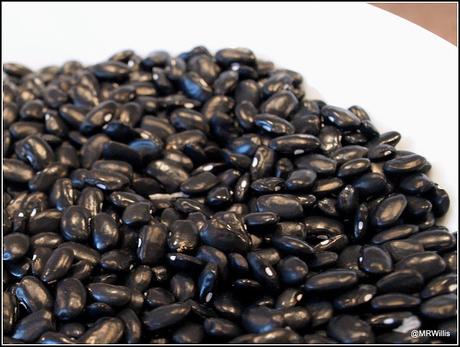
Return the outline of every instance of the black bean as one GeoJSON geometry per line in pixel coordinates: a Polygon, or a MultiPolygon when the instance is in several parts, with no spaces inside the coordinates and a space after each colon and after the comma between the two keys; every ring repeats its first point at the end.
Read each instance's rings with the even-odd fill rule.
{"type": "Polygon", "coordinates": [[[28,251],[30,243],[29,237],[27,235],[20,233],[11,233],[13,234],[6,235],[3,240],[3,261],[16,261],[20,259],[25,256],[28,251]]]}
{"type": "Polygon", "coordinates": [[[355,316],[349,315],[341,315],[331,319],[328,325],[327,330],[327,334],[334,339],[341,343],[352,343],[356,344],[363,343],[374,343],[374,335],[372,331],[371,326],[366,322],[362,320],[355,316]]]}
{"type": "Polygon", "coordinates": [[[56,291],[56,297],[54,305],[54,313],[59,319],[66,320],[72,319],[78,317],[83,311],[86,305],[86,289],[84,285],[78,279],[72,278],[65,278],[58,283],[56,291]]]}
{"type": "Polygon", "coordinates": [[[445,254],[443,257],[447,265],[447,268],[452,272],[456,272],[457,268],[457,251],[453,251],[453,252],[445,254]]]}
{"type": "Polygon", "coordinates": [[[444,294],[455,293],[457,289],[457,276],[453,274],[448,274],[446,275],[442,275],[430,281],[420,293],[420,296],[424,299],[444,294]]]}
{"type": "Polygon", "coordinates": [[[277,299],[275,306],[277,309],[290,308],[294,307],[302,300],[304,295],[300,290],[292,288],[288,288],[282,292],[281,293],[277,299]]]}
{"type": "Polygon", "coordinates": [[[40,136],[36,135],[31,135],[20,141],[15,143],[15,152],[19,158],[29,162],[32,167],[36,170],[42,170],[48,166],[54,159],[54,153],[52,149],[40,136]]]}
{"type": "Polygon", "coordinates": [[[186,323],[180,327],[175,331],[173,337],[172,335],[172,339],[175,343],[182,344],[194,344],[201,343],[204,337],[204,333],[203,328],[200,324],[194,323],[186,323]]]}
{"type": "Polygon", "coordinates": [[[393,267],[393,263],[391,258],[389,254],[384,250],[376,246],[364,246],[361,251],[361,255],[358,260],[360,268],[365,272],[372,275],[381,275],[386,274],[392,271],[393,267]]]}
{"type": "Polygon", "coordinates": [[[437,253],[433,252],[419,252],[407,256],[399,261],[395,266],[395,270],[406,269],[413,269],[417,271],[422,275],[424,279],[428,279],[433,277],[441,273],[445,270],[446,266],[445,262],[437,253]]]}
{"type": "Polygon", "coordinates": [[[244,224],[234,215],[233,221],[225,221],[221,219],[212,219],[205,224],[204,228],[200,231],[200,235],[202,242],[223,251],[234,251],[247,252],[251,246],[251,240],[244,227],[244,224]]]}
{"type": "Polygon", "coordinates": [[[63,333],[57,332],[48,331],[48,332],[43,333],[37,341],[38,343],[43,344],[70,344],[74,343],[74,341],[63,333]]]}
{"type": "Polygon", "coordinates": [[[122,306],[126,304],[130,301],[131,297],[131,293],[130,289],[124,286],[121,286],[103,283],[89,283],[88,286],[88,291],[90,295],[94,300],[108,304],[112,306],[122,306]]]}
{"type": "Polygon", "coordinates": [[[405,269],[401,270],[395,271],[381,278],[376,284],[379,290],[379,292],[384,293],[398,292],[403,293],[411,293],[419,291],[423,287],[424,280],[421,274],[414,270],[410,269],[405,269]]]}
{"type": "Polygon", "coordinates": [[[45,265],[50,256],[53,251],[53,249],[46,247],[38,247],[33,251],[32,262],[32,274],[36,276],[40,276],[45,265]]]}
{"type": "Polygon", "coordinates": [[[100,263],[103,268],[109,271],[122,272],[126,272],[130,270],[134,264],[134,256],[126,249],[116,250],[112,250],[105,253],[101,256],[100,263]]]}
{"type": "Polygon", "coordinates": [[[169,327],[178,323],[185,319],[190,312],[191,308],[189,304],[183,303],[177,303],[175,304],[165,305],[157,308],[151,311],[146,312],[143,318],[143,322],[147,327],[151,331],[155,331],[169,327]]]}
{"type": "MultiPolygon", "coordinates": [[[[280,136],[270,141],[269,147],[279,153],[283,154],[298,155],[306,153],[311,152],[319,147],[320,143],[317,137],[307,134],[294,134],[288,135],[280,136]]],[[[299,164],[298,167],[303,168],[299,164]]]]}
{"type": "Polygon", "coordinates": [[[206,333],[210,336],[227,339],[236,337],[241,334],[241,330],[236,324],[229,320],[221,318],[210,318],[205,320],[203,326],[206,333]]]}
{"type": "Polygon", "coordinates": [[[59,242],[59,248],[64,248],[72,250],[75,258],[81,260],[87,261],[89,263],[94,266],[99,263],[100,259],[100,253],[95,250],[83,244],[75,242],[65,242],[61,244],[59,242]]]}
{"type": "Polygon", "coordinates": [[[103,170],[93,169],[88,172],[85,178],[85,183],[98,188],[104,191],[117,190],[123,189],[127,186],[129,182],[129,178],[122,174],[115,172],[111,172],[103,170]]]}
{"type": "Polygon", "coordinates": [[[279,311],[274,310],[264,306],[248,308],[242,315],[242,323],[245,329],[250,332],[255,333],[264,333],[269,332],[282,327],[284,323],[284,319],[283,314],[279,311]]]}
{"type": "Polygon", "coordinates": [[[108,318],[102,318],[96,321],[94,325],[83,334],[77,341],[78,343],[89,344],[105,344],[116,343],[120,341],[124,332],[124,324],[122,320],[114,317],[108,318]]]}
{"type": "Polygon", "coordinates": [[[26,183],[31,180],[34,176],[34,172],[32,168],[21,160],[13,159],[9,159],[5,158],[3,161],[3,172],[5,180],[11,182],[22,183],[26,183]]]}
{"type": "Polygon", "coordinates": [[[371,217],[371,222],[375,227],[380,228],[384,228],[389,227],[394,225],[401,216],[405,209],[407,205],[407,200],[405,196],[401,194],[396,194],[385,199],[377,206],[374,212],[371,217]]]}
{"type": "Polygon", "coordinates": [[[73,262],[74,256],[73,251],[66,248],[56,248],[50,256],[45,264],[41,273],[41,280],[48,283],[51,283],[61,278],[66,275],[70,268],[73,262]]]}
{"type": "Polygon", "coordinates": [[[436,229],[434,226],[434,229],[429,229],[425,231],[417,233],[409,237],[408,239],[422,245],[425,250],[432,251],[443,251],[455,247],[456,241],[454,236],[449,231],[441,229],[436,229]]]}
{"type": "Polygon", "coordinates": [[[188,179],[188,175],[187,172],[169,160],[157,160],[149,164],[146,170],[147,173],[159,181],[166,188],[167,192],[172,192],[176,191],[178,187],[188,179]]]}
{"type": "Polygon", "coordinates": [[[12,336],[15,339],[30,343],[35,341],[37,339],[46,331],[54,329],[54,325],[53,316],[51,312],[43,309],[38,311],[31,313],[23,318],[17,325],[12,336]]]}
{"type": "Polygon", "coordinates": [[[147,225],[142,228],[139,235],[139,239],[137,251],[137,255],[140,261],[144,264],[154,264],[158,262],[162,258],[165,253],[164,247],[166,243],[167,233],[166,229],[163,225],[159,224],[153,225],[147,225]]]}
{"type": "Polygon", "coordinates": [[[247,256],[248,262],[256,280],[264,286],[267,290],[271,290],[276,291],[279,287],[278,276],[275,269],[273,267],[268,261],[256,253],[251,251],[247,256]]]}
{"type": "Polygon", "coordinates": [[[25,276],[19,283],[15,290],[15,295],[18,300],[26,307],[29,312],[36,312],[42,309],[48,309],[52,308],[53,304],[53,298],[46,287],[42,282],[31,276],[25,276]]]}
{"type": "Polygon", "coordinates": [[[31,237],[30,241],[32,248],[43,247],[57,248],[63,241],[62,236],[59,235],[54,232],[40,232],[31,237]]]}
{"type": "MultiPolygon", "coordinates": [[[[43,170],[38,172],[29,182],[29,189],[33,191],[40,191],[45,192],[49,190],[58,179],[64,179],[65,176],[67,176],[67,168],[64,164],[58,163],[52,163],[47,167],[43,170]]],[[[55,187],[52,193],[57,195],[62,192],[56,191],[64,187],[55,187]]],[[[66,181],[61,181],[62,183],[66,181]]]]}
{"type": "Polygon", "coordinates": [[[372,173],[374,172],[365,174],[358,178],[353,182],[353,186],[358,190],[361,195],[365,197],[369,196],[373,196],[381,193],[385,191],[387,183],[385,179],[385,176],[379,173],[372,173]]]}
{"type": "Polygon", "coordinates": [[[421,313],[426,317],[432,319],[445,319],[455,317],[457,314],[456,304],[457,304],[457,294],[446,294],[444,295],[440,295],[432,298],[423,303],[420,308],[421,313]]]}
{"type": "Polygon", "coordinates": [[[371,301],[371,299],[375,296],[377,292],[377,288],[372,285],[363,284],[354,289],[349,290],[344,293],[339,295],[334,301],[334,306],[339,310],[349,310],[365,304],[371,301]]]}
{"type": "Polygon", "coordinates": [[[104,144],[110,140],[106,135],[102,134],[97,134],[89,138],[87,142],[83,144],[81,151],[82,158],[81,161],[83,167],[87,169],[91,168],[94,163],[99,159],[102,154],[104,144]]]}
{"type": "Polygon", "coordinates": [[[89,220],[90,216],[87,210],[81,207],[77,206],[68,206],[64,211],[62,215],[61,222],[61,233],[63,234],[64,238],[70,241],[84,241],[88,239],[90,235],[90,231],[89,220]]]}
{"type": "Polygon", "coordinates": [[[306,229],[307,236],[320,236],[318,235],[334,236],[339,235],[344,233],[344,227],[341,222],[331,218],[316,216],[307,216],[304,221],[306,229]]]}
{"type": "Polygon", "coordinates": [[[175,252],[188,252],[193,251],[197,247],[198,243],[198,236],[199,238],[198,230],[195,225],[191,221],[181,220],[176,220],[170,227],[171,232],[168,235],[167,241],[170,249],[175,252]]]}
{"type": "Polygon", "coordinates": [[[379,311],[397,310],[406,309],[410,309],[418,306],[421,300],[417,297],[406,294],[396,293],[388,293],[390,294],[385,294],[377,296],[371,301],[371,305],[374,310],[379,311]]]}
{"type": "Polygon", "coordinates": [[[408,155],[393,159],[386,162],[385,163],[383,168],[385,173],[392,174],[402,174],[400,175],[421,171],[427,163],[426,159],[418,154],[413,154],[408,155]]]}
{"type": "Polygon", "coordinates": [[[198,279],[198,293],[200,301],[205,303],[209,303],[213,298],[217,286],[218,280],[218,266],[214,263],[208,263],[204,268],[200,275],[198,279]]]}
{"type": "Polygon", "coordinates": [[[450,200],[449,196],[445,190],[435,185],[435,189],[430,192],[429,197],[430,200],[432,204],[433,215],[434,213],[435,217],[439,217],[444,216],[447,212],[449,208],[450,204],[450,200]]]}
{"type": "Polygon", "coordinates": [[[307,279],[304,285],[304,289],[307,291],[328,291],[350,287],[357,283],[358,279],[357,273],[355,271],[347,270],[329,270],[319,274],[313,275],[307,279]]]}

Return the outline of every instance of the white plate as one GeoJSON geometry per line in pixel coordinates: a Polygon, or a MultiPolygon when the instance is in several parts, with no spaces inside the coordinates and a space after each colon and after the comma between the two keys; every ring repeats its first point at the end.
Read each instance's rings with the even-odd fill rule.
{"type": "Polygon", "coordinates": [[[389,13],[366,4],[312,3],[110,3],[2,3],[2,61],[18,61],[35,68],[58,63],[74,58],[86,63],[95,63],[124,48],[132,48],[142,55],[159,48],[178,53],[199,44],[205,45],[212,50],[224,47],[241,46],[249,47],[258,55],[272,60],[279,65],[299,71],[304,75],[309,85],[314,86],[329,103],[346,107],[355,104],[363,105],[381,131],[396,130],[404,136],[399,147],[425,155],[433,166],[430,176],[450,193],[452,209],[443,222],[453,230],[458,230],[458,52],[454,46],[423,29],[389,13]]]}

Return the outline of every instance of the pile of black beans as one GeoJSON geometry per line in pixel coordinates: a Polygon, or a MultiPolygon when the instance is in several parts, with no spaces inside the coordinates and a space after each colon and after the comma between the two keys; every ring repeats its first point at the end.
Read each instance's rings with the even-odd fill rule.
{"type": "Polygon", "coordinates": [[[457,272],[456,234],[436,222],[449,208],[449,195],[426,175],[431,166],[424,156],[395,148],[402,136],[396,131],[379,133],[362,107],[344,109],[304,97],[301,74],[258,59],[249,49],[221,49],[213,55],[201,45],[176,57],[159,50],[143,58],[130,50],[121,51],[103,62],[89,67],[74,61],[33,71],[20,64],[4,63],[3,106],[3,338],[6,343],[399,343],[452,342],[456,340],[457,272]],[[412,331],[439,330],[438,336],[414,335],[412,331]]]}

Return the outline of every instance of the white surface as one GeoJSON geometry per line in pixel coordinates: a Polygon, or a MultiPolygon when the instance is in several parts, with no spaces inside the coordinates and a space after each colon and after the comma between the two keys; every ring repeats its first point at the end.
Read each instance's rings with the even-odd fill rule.
{"type": "Polygon", "coordinates": [[[452,204],[451,211],[444,222],[453,230],[458,230],[458,55],[456,47],[423,29],[396,16],[366,4],[261,3],[18,3],[2,3],[2,61],[17,61],[34,68],[55,64],[74,58],[86,63],[95,63],[124,48],[132,48],[142,55],[159,48],[178,53],[201,43],[212,50],[225,47],[248,46],[258,55],[272,60],[279,65],[299,71],[304,75],[309,85],[314,86],[329,103],[346,107],[355,104],[363,105],[381,131],[398,130],[404,138],[399,147],[417,152],[427,157],[434,167],[429,175],[450,193],[452,204]]]}

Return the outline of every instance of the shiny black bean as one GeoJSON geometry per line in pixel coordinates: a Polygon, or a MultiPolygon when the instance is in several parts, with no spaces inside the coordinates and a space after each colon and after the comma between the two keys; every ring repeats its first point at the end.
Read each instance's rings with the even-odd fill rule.
{"type": "Polygon", "coordinates": [[[292,134],[288,135],[280,136],[270,141],[269,145],[272,149],[281,154],[300,155],[306,153],[311,152],[316,149],[320,146],[320,140],[316,137],[312,135],[306,134],[292,134]]]}
{"type": "Polygon", "coordinates": [[[414,234],[407,239],[422,245],[425,250],[430,251],[443,251],[455,247],[456,242],[455,238],[453,234],[446,230],[441,229],[437,229],[434,226],[434,229],[429,229],[425,231],[414,234]]]}
{"type": "Polygon", "coordinates": [[[38,343],[43,344],[70,344],[74,343],[74,340],[68,337],[64,334],[59,332],[48,331],[48,332],[43,333],[37,341],[38,343]]]}
{"type": "Polygon", "coordinates": [[[197,247],[199,235],[197,227],[191,221],[181,220],[176,220],[170,227],[170,232],[168,235],[167,243],[171,251],[176,252],[188,252],[192,251],[197,247]]]}
{"type": "Polygon", "coordinates": [[[83,334],[77,341],[78,343],[89,344],[105,344],[116,343],[120,341],[123,335],[125,328],[124,324],[122,320],[117,318],[112,317],[110,318],[102,318],[96,321],[94,325],[83,334]]]}
{"type": "Polygon", "coordinates": [[[449,274],[445,275],[442,275],[430,281],[420,293],[420,296],[424,299],[430,298],[439,295],[455,293],[457,289],[457,275],[453,274],[449,274]]]}
{"type": "Polygon", "coordinates": [[[60,226],[61,232],[66,240],[73,241],[84,241],[88,239],[90,235],[90,231],[89,220],[90,216],[87,210],[81,207],[77,206],[68,206],[63,212],[60,226]]]}
{"type": "Polygon", "coordinates": [[[4,158],[3,161],[3,172],[5,180],[9,182],[18,183],[26,183],[34,178],[34,172],[32,168],[21,160],[4,158]]]}
{"type": "Polygon", "coordinates": [[[364,284],[339,295],[334,301],[334,306],[339,310],[350,310],[370,302],[377,292],[377,288],[373,285],[364,284]]]}
{"type": "Polygon", "coordinates": [[[281,260],[277,266],[278,273],[282,282],[288,285],[297,285],[303,283],[307,275],[309,270],[307,264],[299,258],[294,256],[289,256],[281,260]]]}
{"type": "Polygon", "coordinates": [[[15,339],[30,343],[35,341],[37,339],[46,331],[54,329],[54,324],[53,317],[52,313],[48,310],[43,309],[38,311],[31,313],[18,322],[15,328],[14,332],[12,336],[15,339]]]}
{"type": "Polygon", "coordinates": [[[215,337],[220,338],[226,339],[233,338],[241,334],[241,329],[236,324],[229,320],[221,318],[210,318],[205,320],[203,326],[205,331],[207,335],[215,337]]]}
{"type": "Polygon", "coordinates": [[[357,272],[350,270],[330,270],[314,275],[308,278],[303,286],[306,291],[328,291],[340,289],[350,287],[357,283],[358,279],[357,272]]]}
{"type": "Polygon", "coordinates": [[[144,294],[146,302],[147,305],[152,308],[161,307],[159,306],[167,305],[171,304],[175,302],[175,298],[173,294],[164,288],[158,287],[155,288],[151,288],[147,290],[144,294]]]}
{"type": "Polygon", "coordinates": [[[199,277],[197,285],[198,287],[198,293],[200,301],[204,303],[209,303],[213,298],[217,286],[218,280],[218,266],[214,263],[208,263],[204,268],[199,277]]]}
{"type": "Polygon", "coordinates": [[[50,293],[46,287],[41,281],[34,277],[30,276],[25,276],[19,283],[15,290],[15,295],[19,302],[25,306],[29,312],[36,312],[42,309],[48,309],[52,308],[53,304],[53,298],[50,293]]]}
{"type": "Polygon", "coordinates": [[[130,301],[131,297],[131,292],[128,287],[109,284],[103,283],[90,283],[87,288],[90,296],[96,301],[101,302],[108,304],[112,306],[122,306],[126,304],[130,301]]]}
{"type": "Polygon", "coordinates": [[[433,277],[441,273],[445,270],[446,266],[445,262],[437,253],[433,252],[419,252],[407,256],[396,263],[395,268],[396,270],[407,269],[412,269],[418,271],[422,275],[424,279],[428,279],[433,277]]]}
{"type": "Polygon", "coordinates": [[[186,323],[178,328],[174,333],[172,339],[174,343],[181,344],[194,344],[201,343],[204,337],[204,333],[203,328],[200,324],[194,323],[186,323]]]}
{"type": "Polygon", "coordinates": [[[158,262],[163,256],[165,254],[164,247],[166,243],[167,233],[166,229],[163,225],[159,224],[153,225],[147,225],[142,228],[139,235],[139,239],[137,251],[137,255],[140,261],[144,264],[154,264],[158,262]]]}
{"type": "Polygon", "coordinates": [[[40,232],[31,237],[30,242],[32,248],[43,247],[55,248],[59,246],[62,242],[63,241],[62,236],[54,232],[40,232]]]}
{"type": "Polygon", "coordinates": [[[54,313],[59,319],[66,320],[72,319],[78,317],[83,311],[86,305],[86,288],[77,278],[65,278],[57,283],[56,296],[54,304],[54,313]]]}
{"type": "Polygon", "coordinates": [[[48,283],[51,283],[61,278],[66,275],[70,268],[72,264],[74,259],[74,255],[73,251],[66,248],[56,248],[53,252],[48,259],[42,270],[41,275],[41,280],[48,283]]]}
{"type": "Polygon", "coordinates": [[[381,244],[389,241],[407,238],[411,235],[416,234],[419,230],[418,226],[410,224],[401,224],[378,233],[372,238],[372,242],[376,244],[381,244]]]}
{"type": "Polygon", "coordinates": [[[406,294],[396,293],[388,293],[390,294],[385,294],[377,296],[371,301],[371,305],[373,309],[377,311],[400,310],[409,309],[414,308],[420,305],[421,300],[414,296],[406,294]]]}
{"type": "Polygon", "coordinates": [[[245,329],[250,332],[255,333],[264,333],[269,332],[282,327],[284,323],[284,319],[283,315],[280,311],[276,311],[264,306],[260,306],[247,309],[242,316],[242,323],[245,329]]]}
{"type": "Polygon", "coordinates": [[[154,210],[150,202],[136,202],[136,203],[129,205],[124,211],[122,215],[122,220],[124,224],[132,226],[140,226],[147,223],[151,220],[151,215],[154,210]]]}
{"type": "Polygon", "coordinates": [[[189,304],[183,303],[177,303],[175,304],[165,305],[157,308],[151,311],[146,312],[143,317],[143,322],[147,327],[147,329],[151,331],[155,331],[169,327],[174,325],[180,322],[187,317],[190,312],[191,308],[189,304]]]}
{"type": "Polygon", "coordinates": [[[457,251],[453,251],[453,252],[445,254],[443,257],[447,265],[447,268],[452,272],[456,272],[457,270],[457,251]]]}
{"type": "Polygon", "coordinates": [[[422,287],[424,282],[422,275],[416,271],[411,269],[405,269],[401,270],[395,271],[381,278],[376,284],[379,290],[379,292],[384,293],[400,292],[401,293],[411,293],[419,291],[422,287]]]}
{"type": "Polygon", "coordinates": [[[46,263],[53,251],[53,249],[46,247],[38,247],[33,251],[32,260],[32,274],[36,276],[40,276],[46,263]]]}
{"type": "Polygon", "coordinates": [[[17,232],[5,236],[3,240],[3,261],[15,261],[19,260],[26,255],[28,251],[30,243],[29,237],[27,235],[17,232]]]}
{"type": "Polygon", "coordinates": [[[98,250],[103,252],[115,247],[119,240],[119,232],[117,224],[109,214],[102,212],[97,214],[92,218],[91,222],[92,236],[92,240],[94,247],[98,250]]]}
{"type": "Polygon", "coordinates": [[[43,170],[54,160],[55,156],[53,151],[51,147],[40,136],[36,135],[31,135],[20,141],[16,142],[15,147],[15,152],[19,158],[24,160],[28,162],[35,170],[43,170]]]}
{"type": "Polygon", "coordinates": [[[454,317],[457,315],[457,311],[456,307],[457,303],[457,294],[446,294],[434,297],[426,301],[421,305],[420,310],[423,315],[428,318],[433,319],[446,319],[454,317]]]}
{"type": "Polygon", "coordinates": [[[385,191],[387,183],[384,175],[377,173],[367,173],[356,179],[353,183],[354,188],[358,190],[360,195],[364,197],[373,196],[381,193],[385,191]]]}
{"type": "Polygon", "coordinates": [[[420,172],[424,168],[428,161],[423,157],[419,155],[415,154],[411,154],[404,156],[400,157],[390,160],[385,163],[383,168],[385,173],[390,174],[398,174],[402,175],[411,173],[416,172],[420,172]]]}
{"type": "Polygon", "coordinates": [[[425,194],[431,191],[434,186],[434,184],[425,174],[421,173],[416,173],[406,177],[400,182],[399,187],[404,193],[413,195],[420,194],[425,194]]]}
{"type": "Polygon", "coordinates": [[[362,270],[367,273],[373,275],[381,275],[386,274],[392,271],[393,267],[393,263],[391,258],[389,254],[383,249],[376,246],[364,246],[361,251],[361,255],[358,260],[359,265],[362,270]]]}
{"type": "Polygon", "coordinates": [[[401,216],[406,208],[407,204],[407,200],[405,196],[401,194],[396,194],[385,199],[377,206],[374,212],[371,216],[371,222],[375,227],[380,228],[384,228],[393,226],[401,216]]]}
{"type": "Polygon", "coordinates": [[[225,221],[221,219],[212,219],[206,223],[204,227],[200,232],[200,238],[204,243],[223,251],[237,251],[245,253],[251,248],[251,239],[245,230],[244,225],[235,215],[230,221],[225,221]]]}
{"type": "Polygon", "coordinates": [[[167,192],[172,192],[176,191],[179,186],[189,178],[187,172],[169,160],[157,160],[148,165],[146,172],[150,175],[156,179],[166,188],[167,192]]]}
{"type": "Polygon", "coordinates": [[[435,185],[435,189],[430,192],[429,195],[429,199],[432,204],[432,210],[435,217],[439,217],[444,216],[447,212],[450,206],[450,199],[448,193],[443,189],[435,185]]]}
{"type": "Polygon", "coordinates": [[[341,343],[353,343],[357,344],[362,343],[374,343],[374,335],[372,331],[371,326],[366,322],[362,320],[355,316],[349,315],[340,315],[331,319],[328,325],[327,330],[327,335],[341,343]]]}
{"type": "Polygon", "coordinates": [[[109,271],[122,272],[126,272],[130,270],[134,265],[135,260],[133,255],[126,249],[116,249],[107,252],[102,255],[100,261],[101,266],[105,269],[109,271]]]}
{"type": "Polygon", "coordinates": [[[182,302],[195,296],[196,289],[196,285],[193,279],[185,274],[178,273],[172,277],[170,283],[171,291],[178,300],[182,302]]]}
{"type": "Polygon", "coordinates": [[[280,116],[280,117],[287,118],[291,113],[295,111],[298,106],[298,100],[292,92],[288,91],[279,91],[267,99],[260,107],[261,111],[265,113],[269,113],[280,116]]]}
{"type": "Polygon", "coordinates": [[[256,280],[269,290],[275,291],[279,288],[278,277],[276,271],[269,262],[255,252],[250,252],[247,256],[248,262],[256,280]]]}

